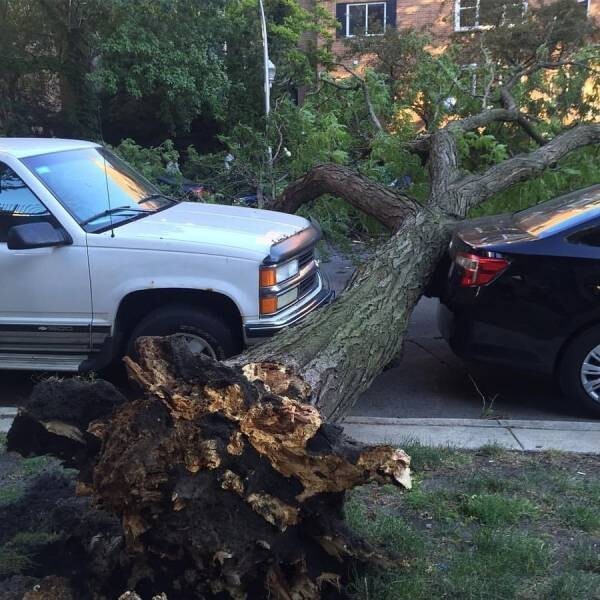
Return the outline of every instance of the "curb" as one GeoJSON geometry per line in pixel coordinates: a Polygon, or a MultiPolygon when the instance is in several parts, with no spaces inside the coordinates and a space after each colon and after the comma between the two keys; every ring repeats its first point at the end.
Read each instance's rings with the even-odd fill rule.
{"type": "Polygon", "coordinates": [[[15,416],[17,415],[18,409],[17,407],[10,407],[0,406],[0,433],[7,433],[9,429],[15,416]]]}
{"type": "Polygon", "coordinates": [[[475,449],[488,445],[495,445],[508,449],[526,451],[557,450],[561,451],[600,454],[600,422],[562,421],[538,421],[495,419],[432,419],[361,417],[347,417],[343,422],[346,433],[360,441],[367,443],[391,443],[395,445],[409,444],[417,442],[425,445],[475,449]]]}

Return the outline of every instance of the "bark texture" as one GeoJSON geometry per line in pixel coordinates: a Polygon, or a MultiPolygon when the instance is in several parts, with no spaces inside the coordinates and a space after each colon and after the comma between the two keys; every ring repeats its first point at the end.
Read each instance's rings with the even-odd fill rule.
{"type": "Polygon", "coordinates": [[[80,469],[79,493],[91,495],[95,505],[118,516],[122,522],[128,571],[114,579],[127,582],[127,589],[165,592],[170,600],[218,596],[236,598],[313,599],[338,596],[350,564],[356,561],[389,564],[391,560],[352,534],[343,522],[344,491],[371,481],[410,487],[409,457],[392,446],[365,446],[344,436],[340,426],[324,423],[317,409],[306,403],[309,387],[286,368],[271,363],[247,364],[241,371],[192,354],[177,338],[144,338],[139,345],[139,362],[126,361],[131,377],[144,392],[144,397],[127,403],[117,396],[104,408],[113,411],[97,417],[106,398],[106,384],[79,382],[77,389],[58,382],[46,383],[44,407],[34,401],[18,416],[8,436],[8,448],[25,454],[52,452],[80,469]],[[88,404],[84,416],[73,418],[70,410],[77,398],[88,404]]]}
{"type": "Polygon", "coordinates": [[[328,164],[314,167],[306,175],[290,185],[270,208],[279,211],[293,213],[304,204],[316,199],[325,194],[330,194],[342,198],[356,208],[374,217],[391,230],[397,229],[406,218],[415,212],[420,207],[416,201],[355,172],[349,168],[338,165],[328,164]]]}

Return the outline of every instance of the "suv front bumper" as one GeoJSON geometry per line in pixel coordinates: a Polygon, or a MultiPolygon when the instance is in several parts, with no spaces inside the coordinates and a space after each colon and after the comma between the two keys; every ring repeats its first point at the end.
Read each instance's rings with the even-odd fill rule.
{"type": "Polygon", "coordinates": [[[245,340],[248,345],[257,344],[274,335],[280,331],[299,322],[311,313],[321,307],[331,302],[335,297],[335,292],[329,288],[329,283],[320,271],[318,274],[320,280],[320,284],[314,292],[297,304],[284,311],[280,314],[245,323],[244,328],[245,340]]]}

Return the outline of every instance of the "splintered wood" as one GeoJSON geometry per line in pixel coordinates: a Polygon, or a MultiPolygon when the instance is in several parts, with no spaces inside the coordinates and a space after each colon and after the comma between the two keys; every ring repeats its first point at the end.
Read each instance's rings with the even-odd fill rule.
{"type": "Polygon", "coordinates": [[[324,423],[317,409],[307,403],[311,388],[282,364],[249,364],[239,370],[190,353],[176,338],[144,338],[139,344],[137,362],[126,359],[130,376],[144,392],[142,399],[118,404],[113,412],[86,424],[85,430],[75,431],[56,415],[47,435],[67,435],[71,444],[81,444],[84,436],[96,439],[97,452],[82,453],[90,465],[81,465],[81,488],[92,495],[94,504],[121,517],[126,552],[136,566],[126,575],[129,590],[137,590],[149,578],[163,583],[152,592],[166,592],[169,598],[203,598],[218,594],[235,598],[313,599],[337,597],[352,561],[388,563],[390,559],[353,535],[343,522],[344,491],[372,481],[410,487],[409,456],[392,446],[366,446],[346,437],[339,426],[324,423]]]}

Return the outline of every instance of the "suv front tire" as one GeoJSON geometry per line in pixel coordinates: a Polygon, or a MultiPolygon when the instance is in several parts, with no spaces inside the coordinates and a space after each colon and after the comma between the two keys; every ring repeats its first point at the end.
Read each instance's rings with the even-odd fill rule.
{"type": "Polygon", "coordinates": [[[192,351],[206,354],[218,360],[222,360],[237,354],[242,351],[242,346],[240,333],[233,330],[231,326],[220,317],[211,311],[201,308],[196,308],[185,305],[171,305],[154,310],[149,313],[140,321],[131,334],[127,347],[127,356],[136,357],[135,343],[138,338],[148,336],[159,336],[180,335],[189,341],[192,351]]]}

